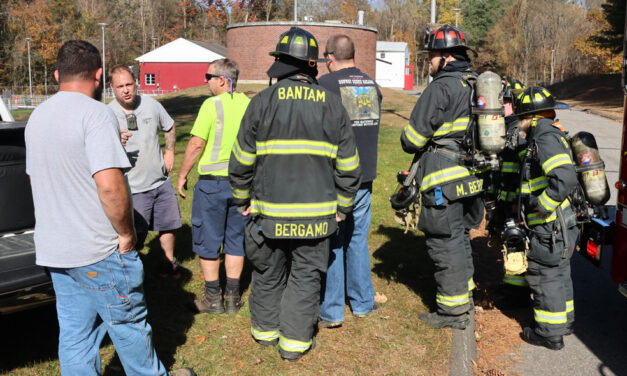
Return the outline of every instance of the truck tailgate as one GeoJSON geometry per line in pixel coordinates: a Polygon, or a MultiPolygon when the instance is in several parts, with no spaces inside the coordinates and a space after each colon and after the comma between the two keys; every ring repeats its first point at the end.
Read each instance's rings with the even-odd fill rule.
{"type": "Polygon", "coordinates": [[[35,252],[33,232],[0,237],[0,295],[9,292],[51,281],[48,275],[43,267],[35,265],[35,252]]]}

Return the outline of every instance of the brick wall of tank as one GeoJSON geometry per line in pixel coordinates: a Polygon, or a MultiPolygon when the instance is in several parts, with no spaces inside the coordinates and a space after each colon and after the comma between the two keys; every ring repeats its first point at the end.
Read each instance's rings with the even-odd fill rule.
{"type": "MultiPolygon", "coordinates": [[[[279,24],[270,23],[266,25],[236,26],[227,30],[227,57],[234,60],[238,63],[240,70],[239,80],[269,80],[266,72],[275,59],[267,54],[275,49],[280,35],[294,25],[302,28],[313,34],[319,44],[319,57],[322,58],[327,39],[333,34],[344,34],[350,36],[354,42],[356,51],[355,58],[357,67],[373,78],[375,77],[376,45],[377,33],[369,29],[346,27],[338,27],[334,25],[310,25],[301,23],[295,24],[283,23],[279,24]]],[[[319,76],[328,73],[325,63],[319,63],[319,76]]]]}

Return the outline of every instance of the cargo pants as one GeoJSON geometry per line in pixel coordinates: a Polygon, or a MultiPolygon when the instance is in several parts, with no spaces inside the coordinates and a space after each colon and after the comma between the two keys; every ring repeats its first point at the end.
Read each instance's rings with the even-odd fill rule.
{"type": "Polygon", "coordinates": [[[311,347],[314,330],[319,314],[321,279],[327,268],[329,253],[329,238],[315,239],[272,239],[264,237],[256,222],[252,221],[246,226],[245,241],[246,254],[254,268],[252,274],[252,292],[249,298],[249,304],[251,315],[251,334],[258,342],[279,340],[279,348],[286,352],[305,352],[311,347]]]}
{"type": "Polygon", "coordinates": [[[475,287],[473,279],[474,269],[469,233],[470,229],[478,226],[481,222],[484,210],[482,201],[477,195],[452,201],[443,196],[436,200],[433,190],[422,194],[422,204],[419,222],[419,229],[425,233],[428,252],[435,265],[436,270],[434,275],[437,287],[436,300],[438,314],[446,315],[460,315],[470,311],[472,307],[472,291],[475,287]]]}
{"type": "Polygon", "coordinates": [[[569,248],[565,255],[563,251],[564,247],[564,234],[558,220],[532,227],[535,231],[546,233],[554,232],[554,238],[541,237],[532,233],[530,237],[530,249],[528,255],[528,268],[526,276],[529,285],[533,293],[533,308],[536,333],[544,337],[560,336],[565,334],[567,325],[574,323],[574,310],[573,287],[572,283],[570,261],[578,236],[579,231],[573,211],[569,208],[564,208],[565,223],[567,228],[566,232],[569,248]]]}

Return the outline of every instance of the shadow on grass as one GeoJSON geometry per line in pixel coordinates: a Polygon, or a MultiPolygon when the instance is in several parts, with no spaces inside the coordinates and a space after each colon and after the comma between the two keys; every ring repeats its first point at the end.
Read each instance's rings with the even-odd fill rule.
{"type": "Polygon", "coordinates": [[[475,269],[474,280],[476,285],[476,289],[473,294],[475,305],[487,310],[494,309],[499,309],[504,315],[517,321],[522,328],[531,324],[532,320],[531,307],[525,305],[524,295],[529,296],[529,288],[507,285],[504,289],[501,287],[504,274],[503,267],[502,243],[499,238],[487,236],[478,236],[471,240],[473,255],[473,261],[475,269]]]}
{"type": "Polygon", "coordinates": [[[401,228],[380,226],[376,230],[377,234],[386,236],[388,240],[372,254],[379,262],[374,265],[373,271],[381,278],[406,285],[419,296],[430,311],[436,309],[435,298],[436,287],[433,275],[435,270],[433,263],[427,253],[424,236],[418,236],[412,232],[405,234],[401,228]]]}
{"type": "MultiPolygon", "coordinates": [[[[145,277],[144,282],[144,291],[148,309],[148,321],[153,330],[153,342],[159,358],[168,371],[175,362],[175,355],[178,347],[184,344],[187,339],[186,333],[194,322],[194,313],[188,308],[195,297],[192,293],[186,291],[183,287],[192,278],[191,274],[183,274],[177,279],[170,275],[164,276],[160,275],[165,259],[157,233],[146,246],[149,250],[147,254],[140,253],[144,268],[145,277]]],[[[191,243],[191,229],[189,225],[185,224],[179,229],[175,231],[175,254],[178,260],[182,263],[194,258],[191,243]]],[[[103,375],[108,376],[125,375],[117,354],[104,369],[103,375]]]]}
{"type": "MultiPolygon", "coordinates": [[[[0,317],[0,330],[2,341],[2,351],[0,351],[0,373],[6,373],[14,369],[49,361],[55,361],[57,357],[57,349],[59,330],[54,302],[53,303],[45,306],[0,317]]],[[[50,373],[59,373],[54,371],[50,373]]]]}
{"type": "MultiPolygon", "coordinates": [[[[192,276],[184,273],[179,279],[175,279],[171,276],[163,277],[159,275],[160,267],[164,261],[164,256],[160,246],[158,236],[154,236],[148,244],[148,253],[141,256],[144,265],[145,275],[144,289],[149,312],[148,321],[153,329],[153,341],[159,358],[169,371],[176,361],[174,357],[178,347],[184,344],[187,339],[186,334],[194,322],[195,310],[193,302],[197,295],[187,291],[182,287],[193,278],[203,278],[199,276],[192,276]]],[[[191,229],[188,224],[184,224],[180,229],[176,230],[175,256],[182,263],[195,259],[196,255],[192,252],[192,240],[191,229]]],[[[117,354],[109,363],[105,369],[103,375],[108,376],[124,375],[123,369],[117,354]]],[[[240,291],[246,291],[250,284],[252,268],[246,260],[240,281],[240,291]]],[[[226,284],[226,274],[223,261],[220,267],[220,278],[223,291],[226,284]]]]}
{"type": "MultiPolygon", "coordinates": [[[[140,254],[145,271],[144,290],[149,313],[148,320],[153,330],[153,340],[158,356],[168,370],[175,362],[174,356],[178,347],[186,342],[186,333],[194,321],[194,314],[185,306],[194,299],[194,295],[184,290],[183,286],[189,281],[190,274],[177,280],[170,276],[164,277],[159,276],[158,267],[164,259],[157,236],[148,245],[149,251],[148,255],[140,254]]],[[[0,317],[0,330],[3,340],[3,349],[0,353],[0,373],[8,372],[14,369],[44,362],[56,362],[49,374],[59,374],[57,350],[59,330],[54,303],[40,308],[0,317]]],[[[185,225],[177,231],[176,250],[177,257],[182,261],[194,258],[191,248],[191,228],[185,225]]],[[[116,355],[105,367],[103,375],[124,375],[124,371],[116,355]]],[[[111,340],[106,335],[101,346],[109,345],[111,340]]]]}

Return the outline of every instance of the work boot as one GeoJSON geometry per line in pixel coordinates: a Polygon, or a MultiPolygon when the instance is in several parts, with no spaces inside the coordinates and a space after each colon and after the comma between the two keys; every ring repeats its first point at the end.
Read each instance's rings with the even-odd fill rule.
{"type": "Polygon", "coordinates": [[[454,316],[442,315],[436,312],[429,313],[421,313],[418,318],[429,325],[433,328],[440,328],[451,327],[449,328],[464,330],[468,326],[469,322],[469,314],[465,313],[461,315],[454,316]]]}
{"type": "Polygon", "coordinates": [[[316,337],[313,337],[311,346],[306,350],[303,352],[298,352],[286,351],[281,348],[279,348],[279,352],[283,360],[286,360],[290,362],[296,362],[306,354],[315,348],[316,344],[316,337]]]}
{"type": "Polygon", "coordinates": [[[241,297],[238,295],[225,295],[224,299],[225,301],[226,313],[237,313],[240,309],[242,305],[241,297]]]}
{"type": "Polygon", "coordinates": [[[354,314],[354,316],[358,318],[363,318],[379,312],[380,307],[379,303],[375,302],[372,308],[369,312],[362,314],[354,314]]]}
{"type": "Polygon", "coordinates": [[[200,313],[219,314],[225,313],[224,302],[223,297],[220,295],[212,296],[208,296],[205,292],[202,299],[193,301],[196,307],[200,313]]]}
{"type": "Polygon", "coordinates": [[[525,327],[522,332],[521,337],[524,341],[532,345],[538,346],[542,346],[552,350],[561,350],[564,346],[563,337],[561,336],[544,337],[539,335],[530,327],[525,327]]]}
{"type": "Polygon", "coordinates": [[[196,376],[196,373],[190,368],[182,368],[172,371],[170,371],[169,374],[171,376],[196,376]]]}
{"type": "Polygon", "coordinates": [[[279,339],[277,338],[270,340],[260,340],[253,337],[253,338],[257,343],[263,347],[270,347],[278,345],[279,339]]]}
{"type": "Polygon", "coordinates": [[[323,319],[319,319],[318,324],[321,327],[329,329],[341,327],[343,323],[341,321],[337,322],[328,321],[323,319]]]}
{"type": "Polygon", "coordinates": [[[193,274],[190,270],[182,266],[178,259],[175,257],[173,261],[170,261],[166,259],[161,262],[158,268],[159,270],[159,275],[162,277],[166,277],[170,276],[175,279],[179,279],[183,277],[186,278],[193,274]]]}

